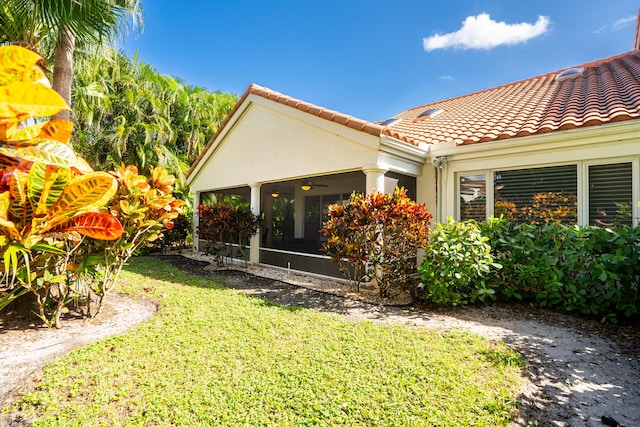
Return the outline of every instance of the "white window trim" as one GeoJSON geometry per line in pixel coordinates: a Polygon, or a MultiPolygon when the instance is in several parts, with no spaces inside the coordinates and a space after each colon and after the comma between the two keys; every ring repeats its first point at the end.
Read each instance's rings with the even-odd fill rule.
{"type": "Polygon", "coordinates": [[[574,161],[550,164],[522,165],[511,167],[498,167],[491,169],[484,169],[456,170],[454,174],[455,182],[454,210],[456,219],[460,221],[461,215],[460,192],[460,177],[471,175],[486,175],[486,212],[487,220],[495,214],[494,191],[494,175],[497,170],[513,170],[534,169],[547,167],[566,166],[575,165],[577,170],[577,201],[578,205],[577,220],[578,225],[588,225],[589,219],[589,167],[595,165],[601,165],[621,163],[632,163],[632,186],[633,226],[639,226],[640,208],[637,203],[640,199],[640,156],[621,156],[590,160],[574,161]]]}

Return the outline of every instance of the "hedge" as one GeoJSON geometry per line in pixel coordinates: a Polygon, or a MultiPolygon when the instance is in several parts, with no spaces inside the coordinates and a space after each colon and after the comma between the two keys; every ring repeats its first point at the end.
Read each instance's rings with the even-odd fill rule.
{"type": "MultiPolygon", "coordinates": [[[[554,223],[539,225],[516,223],[502,219],[493,219],[476,224],[472,221],[461,223],[464,228],[478,227],[482,236],[490,247],[491,263],[499,264],[502,268],[483,269],[482,275],[474,280],[476,291],[466,289],[469,297],[493,288],[495,298],[502,301],[522,301],[563,312],[575,312],[606,317],[613,321],[619,316],[628,317],[638,316],[640,305],[640,227],[633,228],[625,226],[614,229],[586,226],[570,226],[554,223]]],[[[459,252],[454,251],[440,257],[433,255],[438,251],[437,242],[432,240],[427,248],[425,263],[440,264],[458,262],[462,256],[466,258],[469,245],[458,245],[459,252]]],[[[433,280],[424,280],[425,287],[438,286],[433,280]]],[[[454,240],[454,236],[445,237],[439,236],[440,241],[454,240]]],[[[478,298],[459,301],[459,303],[476,302],[478,298]]],[[[454,282],[459,279],[452,275],[448,279],[454,282]]]]}

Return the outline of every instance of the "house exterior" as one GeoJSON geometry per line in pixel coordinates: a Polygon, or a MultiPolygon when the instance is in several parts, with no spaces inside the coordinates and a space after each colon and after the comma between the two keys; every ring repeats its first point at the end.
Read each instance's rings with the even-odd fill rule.
{"type": "Polygon", "coordinates": [[[187,174],[196,205],[209,198],[243,200],[264,217],[263,230],[251,241],[249,261],[315,273],[337,275],[338,271],[319,250],[323,238],[318,232],[329,204],[344,201],[354,192],[391,191],[398,185],[406,188],[410,197],[425,204],[437,221],[474,219],[481,220],[497,215],[529,220],[560,219],[567,223],[603,225],[638,225],[640,192],[640,50],[627,53],[447,100],[413,108],[384,121],[372,123],[314,105],[256,85],[251,84],[187,174]]]}

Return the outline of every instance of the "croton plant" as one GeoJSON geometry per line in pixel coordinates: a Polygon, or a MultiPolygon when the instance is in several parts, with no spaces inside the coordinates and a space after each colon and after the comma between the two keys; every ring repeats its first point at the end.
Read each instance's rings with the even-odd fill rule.
{"type": "Polygon", "coordinates": [[[83,292],[88,302],[97,282],[103,291],[118,277],[107,273],[115,268],[117,272],[144,240],[156,238],[164,227],[171,227],[171,220],[179,214],[181,202],[171,196],[173,178],[160,168],[151,171],[152,179],[140,176],[134,168],[125,166],[111,173],[95,171],[68,146],[74,123],[64,120],[49,120],[50,116],[68,107],[65,102],[50,86],[42,67],[42,58],[32,51],[16,46],[1,46],[0,51],[0,245],[2,281],[0,285],[0,311],[17,298],[29,292],[35,295],[39,316],[49,325],[59,326],[61,311],[72,295],[83,292]]]}

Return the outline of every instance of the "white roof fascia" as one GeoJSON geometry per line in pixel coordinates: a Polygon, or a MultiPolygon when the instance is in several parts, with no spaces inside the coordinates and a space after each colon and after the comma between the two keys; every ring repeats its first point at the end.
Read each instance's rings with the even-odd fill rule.
{"type": "Polygon", "coordinates": [[[596,145],[630,143],[628,142],[640,141],[640,119],[572,129],[486,142],[482,142],[466,145],[458,145],[454,143],[443,143],[431,145],[430,157],[449,156],[462,160],[468,158],[479,159],[483,157],[492,157],[498,154],[525,154],[553,149],[560,145],[564,148],[586,147],[596,145]]]}
{"type": "Polygon", "coordinates": [[[417,146],[402,141],[387,135],[380,135],[379,159],[378,163],[383,164],[387,164],[390,168],[390,170],[416,176],[421,175],[423,167],[429,155],[430,149],[430,145],[426,144],[421,144],[417,146]]]}

